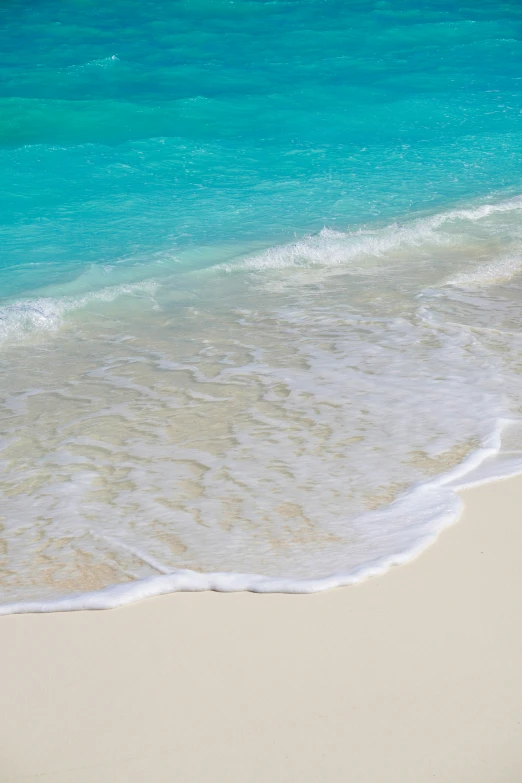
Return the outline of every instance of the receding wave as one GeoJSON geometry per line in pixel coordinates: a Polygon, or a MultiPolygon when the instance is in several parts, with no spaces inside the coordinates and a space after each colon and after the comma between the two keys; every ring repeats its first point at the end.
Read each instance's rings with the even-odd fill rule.
{"type": "Polygon", "coordinates": [[[521,273],[522,269],[522,254],[520,255],[509,255],[501,256],[485,264],[479,265],[474,269],[470,271],[462,273],[448,280],[448,284],[457,287],[478,287],[508,282],[521,273]]]}
{"type": "Polygon", "coordinates": [[[77,296],[35,299],[11,304],[2,309],[3,334],[11,337],[55,330],[75,311],[85,308],[74,329],[34,350],[31,340],[9,341],[9,374],[4,378],[0,410],[4,423],[0,448],[4,520],[0,546],[8,543],[1,612],[109,607],[161,592],[204,589],[308,592],[360,580],[414,556],[460,513],[458,488],[522,470],[521,329],[522,288],[513,283],[521,268],[520,198],[452,211],[370,231],[344,232],[325,230],[312,237],[210,267],[211,249],[205,254],[205,270],[184,275],[190,296],[180,295],[180,275],[116,286],[77,296]]]}
{"type": "Polygon", "coordinates": [[[146,294],[152,297],[157,289],[157,282],[148,280],[138,283],[121,285],[109,287],[80,296],[55,298],[45,297],[17,301],[0,307],[0,342],[7,339],[27,337],[37,332],[53,331],[60,327],[66,314],[78,310],[96,302],[111,302],[122,296],[146,294]]]}

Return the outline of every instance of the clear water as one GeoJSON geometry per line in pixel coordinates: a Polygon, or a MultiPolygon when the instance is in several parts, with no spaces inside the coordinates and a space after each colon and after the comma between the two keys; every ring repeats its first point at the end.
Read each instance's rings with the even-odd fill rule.
{"type": "Polygon", "coordinates": [[[171,589],[309,590],[356,580],[412,556],[460,512],[456,486],[521,469],[520,409],[522,237],[520,188],[522,9],[519,3],[471,2],[457,9],[450,2],[337,2],[330,0],[171,2],[13,2],[0,10],[0,180],[1,206],[0,305],[0,543],[4,611],[109,604],[171,589]]]}

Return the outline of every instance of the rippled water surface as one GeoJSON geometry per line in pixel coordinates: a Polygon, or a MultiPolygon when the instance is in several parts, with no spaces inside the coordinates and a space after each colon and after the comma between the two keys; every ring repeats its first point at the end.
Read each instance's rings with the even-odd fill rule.
{"type": "Polygon", "coordinates": [[[518,3],[473,2],[457,10],[447,2],[247,2],[52,2],[13,2],[0,10],[0,187],[1,196],[0,294],[0,544],[4,611],[58,607],[78,608],[95,599],[107,606],[145,594],[181,588],[309,590],[354,581],[413,555],[460,512],[456,486],[521,469],[521,408],[522,200],[520,194],[522,9],[518,3]]]}

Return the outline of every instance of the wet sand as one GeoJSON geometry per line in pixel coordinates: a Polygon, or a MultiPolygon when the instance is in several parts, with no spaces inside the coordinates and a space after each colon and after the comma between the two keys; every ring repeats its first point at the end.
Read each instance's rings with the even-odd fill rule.
{"type": "Polygon", "coordinates": [[[460,521],[443,532],[436,543],[413,562],[359,585],[314,595],[174,594],[107,611],[0,617],[0,652],[2,707],[0,714],[0,780],[69,783],[247,783],[426,783],[518,783],[522,778],[522,477],[464,491],[466,509],[460,521]]]}

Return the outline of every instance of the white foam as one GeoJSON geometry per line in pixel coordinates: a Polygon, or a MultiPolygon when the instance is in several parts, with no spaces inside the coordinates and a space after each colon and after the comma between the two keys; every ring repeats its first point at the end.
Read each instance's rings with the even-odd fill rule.
{"type": "Polygon", "coordinates": [[[404,224],[394,223],[379,229],[361,229],[345,232],[324,228],[318,234],[309,236],[292,243],[273,247],[264,252],[247,258],[239,264],[226,263],[221,265],[222,270],[229,271],[239,268],[257,270],[309,266],[313,265],[332,267],[343,265],[366,256],[381,257],[385,254],[405,248],[409,249],[418,248],[429,243],[436,244],[448,243],[449,239],[441,230],[445,227],[466,231],[466,223],[478,223],[488,217],[522,211],[522,197],[517,197],[497,204],[485,204],[472,209],[456,209],[411,221],[404,224]]]}
{"type": "Polygon", "coordinates": [[[153,297],[158,287],[158,283],[153,280],[147,280],[139,283],[125,284],[108,287],[86,294],[74,297],[68,296],[54,298],[42,297],[14,302],[0,307],[0,342],[7,339],[20,338],[36,332],[54,331],[62,325],[65,314],[78,310],[96,302],[112,302],[123,295],[134,296],[143,294],[153,297]]]}
{"type": "Polygon", "coordinates": [[[114,54],[108,56],[104,58],[100,58],[80,64],[70,66],[65,70],[72,71],[81,71],[92,68],[105,68],[113,66],[115,63],[119,62],[119,57],[114,54]]]}
{"type": "Polygon", "coordinates": [[[164,566],[153,563],[153,567],[162,573],[158,576],[141,579],[95,591],[68,595],[57,599],[21,601],[0,605],[0,615],[19,613],[40,613],[108,609],[115,608],[143,599],[178,592],[200,592],[204,591],[297,594],[307,594],[355,584],[386,572],[390,568],[410,562],[435,541],[441,531],[457,520],[462,510],[462,502],[456,493],[460,490],[522,473],[522,454],[502,469],[483,472],[481,476],[476,476],[480,468],[498,453],[503,422],[499,422],[499,428],[494,438],[495,445],[478,451],[457,468],[415,489],[397,503],[388,508],[385,513],[399,514],[412,521],[405,529],[401,550],[393,554],[377,555],[370,561],[349,571],[341,571],[314,578],[271,577],[260,574],[225,572],[202,573],[188,569],[174,569],[166,574],[164,566]]]}
{"type": "Polygon", "coordinates": [[[461,273],[448,280],[447,284],[457,287],[466,288],[471,288],[491,285],[508,282],[516,276],[522,271],[522,254],[520,255],[509,255],[501,256],[485,264],[479,265],[471,271],[461,273]]]}
{"type": "MultiPolygon", "coordinates": [[[[522,292],[490,285],[518,274],[521,199],[455,211],[378,231],[347,234],[325,230],[313,238],[246,259],[246,275],[200,275],[192,304],[179,307],[167,280],[161,290],[161,310],[147,309],[139,320],[133,308],[119,308],[111,321],[82,320],[81,343],[50,341],[43,353],[13,352],[4,405],[5,431],[0,447],[10,571],[6,577],[2,613],[112,607],[147,596],[178,590],[250,590],[264,592],[310,592],[361,580],[414,557],[460,514],[459,488],[522,472],[522,398],[519,369],[522,347],[519,320],[522,292]],[[318,285],[308,286],[307,264],[348,273],[346,278],[317,274],[318,285]]],[[[46,300],[29,322],[59,324],[66,311],[94,300],[78,298],[46,300]]],[[[151,287],[118,287],[95,295],[110,303],[123,293],[156,296],[153,282],[151,287]]]]}

